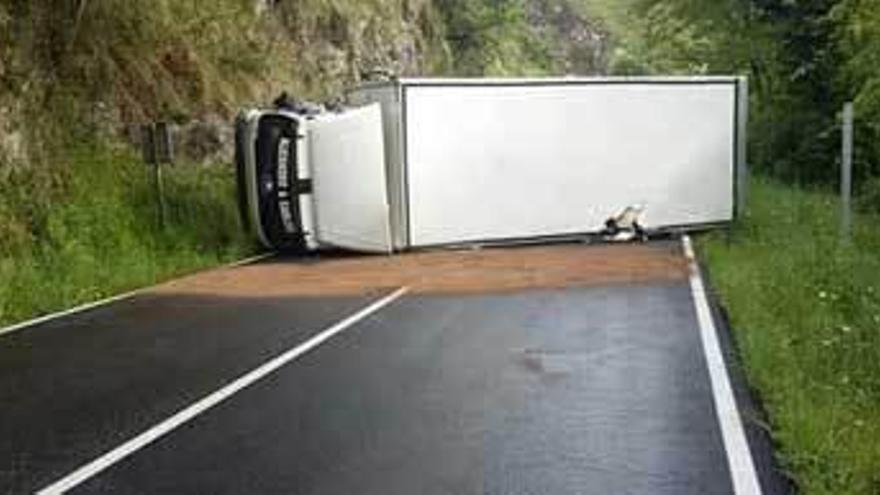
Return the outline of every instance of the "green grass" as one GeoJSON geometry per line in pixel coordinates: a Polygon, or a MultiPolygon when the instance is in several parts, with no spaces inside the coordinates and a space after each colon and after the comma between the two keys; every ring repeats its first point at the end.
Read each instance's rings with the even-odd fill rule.
{"type": "Polygon", "coordinates": [[[228,166],[204,167],[185,165],[166,168],[164,180],[169,221],[164,229],[159,227],[152,177],[130,151],[100,146],[81,146],[64,154],[64,163],[45,175],[23,172],[0,183],[0,324],[6,324],[150,284],[192,271],[217,265],[249,254],[254,249],[244,235],[236,212],[233,170],[228,166]]]}
{"type": "Polygon", "coordinates": [[[768,180],[758,179],[752,183],[749,211],[734,231],[730,244],[722,233],[702,239],[699,247],[708,263],[713,282],[728,309],[752,386],[757,388],[768,409],[775,439],[780,445],[782,465],[793,474],[804,494],[880,494],[880,217],[872,215],[857,216],[854,242],[848,246],[838,240],[838,205],[833,195],[790,188],[768,180]]]}

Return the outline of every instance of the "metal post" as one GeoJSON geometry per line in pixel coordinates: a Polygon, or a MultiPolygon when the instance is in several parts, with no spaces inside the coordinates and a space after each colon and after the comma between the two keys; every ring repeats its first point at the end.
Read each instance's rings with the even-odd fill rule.
{"type": "Polygon", "coordinates": [[[157,122],[155,125],[155,152],[156,156],[155,175],[156,190],[159,212],[159,219],[160,225],[163,229],[167,222],[167,212],[164,195],[164,188],[162,176],[162,169],[163,164],[172,164],[174,151],[169,124],[162,122],[157,122]]]}
{"type": "Polygon", "coordinates": [[[164,228],[166,216],[163,190],[161,164],[162,160],[160,159],[159,152],[163,147],[159,144],[159,136],[157,136],[157,126],[153,124],[146,124],[141,126],[141,138],[142,158],[146,165],[153,167],[153,179],[157,204],[157,217],[160,228],[164,228]]]}
{"type": "Polygon", "coordinates": [[[841,204],[842,208],[841,229],[841,236],[845,242],[850,242],[852,233],[852,177],[853,155],[853,131],[854,111],[853,104],[851,102],[844,104],[842,124],[842,150],[841,173],[841,204]]]}
{"type": "Polygon", "coordinates": [[[149,124],[145,124],[141,126],[141,145],[142,159],[146,165],[154,165],[157,159],[156,155],[155,134],[155,130],[153,126],[149,124]]]}
{"type": "Polygon", "coordinates": [[[170,126],[165,122],[158,122],[155,124],[156,142],[156,156],[159,163],[173,164],[174,160],[174,148],[171,130],[170,126]]]}
{"type": "Polygon", "coordinates": [[[157,162],[154,168],[155,172],[155,183],[158,208],[158,219],[160,227],[164,229],[166,222],[166,211],[163,186],[162,173],[162,166],[161,162],[157,162]]]}

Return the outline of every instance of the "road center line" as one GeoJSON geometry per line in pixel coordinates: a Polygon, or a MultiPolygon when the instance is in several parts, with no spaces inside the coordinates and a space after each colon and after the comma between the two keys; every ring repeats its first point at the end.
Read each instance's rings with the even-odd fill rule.
{"type": "Polygon", "coordinates": [[[40,495],[61,494],[67,492],[182,425],[311,350],[408,293],[409,287],[402,287],[380,299],[291,349],[263,364],[152,427],[39,491],[40,495]]]}
{"type": "Polygon", "coordinates": [[[748,442],[736,402],[718,338],[717,330],[712,317],[703,282],[690,237],[686,235],[682,239],[684,251],[690,266],[690,284],[702,341],[704,354],[707,362],[713,393],[716,412],[720,426],[734,489],[735,495],[760,495],[762,491],[753,462],[748,442]]]}

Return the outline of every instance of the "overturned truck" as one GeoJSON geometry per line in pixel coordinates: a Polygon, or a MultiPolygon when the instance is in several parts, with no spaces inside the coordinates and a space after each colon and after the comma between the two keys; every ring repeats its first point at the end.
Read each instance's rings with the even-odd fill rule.
{"type": "Polygon", "coordinates": [[[738,189],[745,174],[747,81],[738,77],[678,77],[668,78],[466,79],[403,79],[366,84],[348,93],[344,110],[317,112],[283,108],[244,111],[237,123],[236,142],[239,194],[242,215],[261,243],[271,249],[302,252],[331,246],[366,252],[386,253],[433,246],[526,242],[590,236],[607,230],[608,219],[622,211],[638,211],[640,226],[648,232],[691,230],[728,224],[737,214],[738,189]]]}

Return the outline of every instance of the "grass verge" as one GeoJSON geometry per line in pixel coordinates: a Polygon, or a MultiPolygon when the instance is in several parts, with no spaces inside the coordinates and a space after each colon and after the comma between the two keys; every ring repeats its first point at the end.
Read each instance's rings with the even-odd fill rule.
{"type": "Polygon", "coordinates": [[[44,181],[25,172],[0,183],[0,326],[151,284],[185,273],[221,264],[252,253],[253,248],[244,235],[235,208],[234,173],[230,167],[179,166],[166,168],[164,179],[168,221],[164,229],[159,226],[152,176],[130,151],[95,145],[77,147],[64,154],[65,167],[57,167],[44,181]]]}
{"type": "Polygon", "coordinates": [[[774,436],[781,449],[782,463],[793,475],[804,494],[880,494],[880,216],[858,215],[853,243],[841,243],[838,234],[838,203],[833,195],[794,189],[762,178],[752,181],[749,210],[733,231],[731,243],[723,233],[702,238],[698,245],[711,270],[712,279],[728,309],[752,387],[757,388],[770,414],[774,436]]]}

